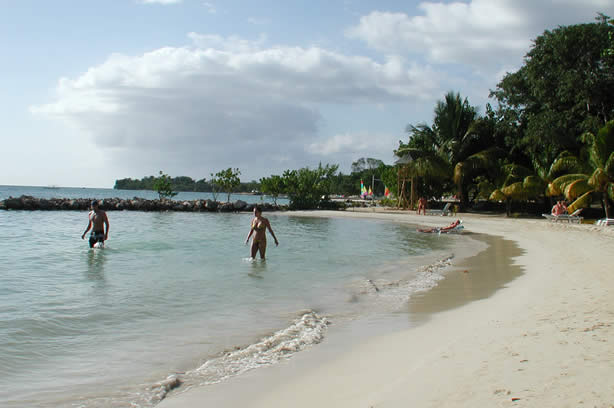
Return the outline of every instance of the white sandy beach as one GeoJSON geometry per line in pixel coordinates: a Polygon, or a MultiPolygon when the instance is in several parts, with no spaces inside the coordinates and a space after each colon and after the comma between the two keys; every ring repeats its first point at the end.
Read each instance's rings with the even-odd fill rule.
{"type": "MultiPolygon", "coordinates": [[[[332,353],[326,347],[316,346],[281,364],[252,372],[218,385],[196,388],[166,398],[159,407],[411,407],[614,407],[614,228],[585,225],[552,224],[544,220],[521,220],[462,214],[466,231],[502,236],[513,241],[525,252],[515,260],[525,273],[488,298],[435,314],[424,324],[390,334],[376,336],[332,353]]],[[[450,217],[417,216],[405,213],[349,212],[317,213],[322,216],[373,217],[442,227],[451,221],[450,217]]]]}

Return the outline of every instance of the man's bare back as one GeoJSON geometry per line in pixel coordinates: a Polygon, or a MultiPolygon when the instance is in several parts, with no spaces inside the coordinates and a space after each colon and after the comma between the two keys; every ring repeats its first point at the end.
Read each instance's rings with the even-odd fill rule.
{"type": "Polygon", "coordinates": [[[109,225],[108,218],[105,211],[99,209],[98,202],[94,200],[91,205],[92,211],[88,214],[89,222],[85,231],[82,235],[82,239],[84,239],[87,232],[91,229],[92,231],[89,241],[90,248],[94,247],[95,244],[100,243],[100,245],[104,245],[104,241],[108,239],[109,225]]]}

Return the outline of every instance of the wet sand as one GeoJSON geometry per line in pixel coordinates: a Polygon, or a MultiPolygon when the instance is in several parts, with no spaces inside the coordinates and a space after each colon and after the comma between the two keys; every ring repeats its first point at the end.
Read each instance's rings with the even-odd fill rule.
{"type": "MultiPolygon", "coordinates": [[[[380,334],[381,322],[365,323],[360,328],[350,325],[335,332],[323,343],[284,363],[251,372],[222,384],[194,389],[163,401],[159,407],[266,407],[281,406],[304,407],[438,407],[541,406],[575,407],[580,406],[611,407],[614,402],[614,388],[610,379],[614,369],[614,346],[610,341],[614,332],[614,300],[610,294],[614,284],[614,230],[586,225],[556,225],[543,220],[519,220],[462,214],[466,231],[489,242],[491,248],[471,258],[460,260],[436,288],[412,298],[407,305],[410,327],[399,326],[380,334]],[[363,337],[365,328],[374,330],[370,336],[363,337]],[[360,330],[359,340],[354,339],[354,330],[360,330]]],[[[451,218],[366,211],[353,213],[317,213],[308,215],[375,218],[443,227],[451,218]]]]}

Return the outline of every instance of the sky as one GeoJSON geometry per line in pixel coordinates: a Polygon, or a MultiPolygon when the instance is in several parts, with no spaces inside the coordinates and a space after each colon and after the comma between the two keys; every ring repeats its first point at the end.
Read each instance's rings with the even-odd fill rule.
{"type": "Polygon", "coordinates": [[[400,141],[408,141],[407,124],[432,123],[434,105],[449,91],[458,92],[483,113],[490,92],[505,74],[519,69],[536,36],[557,26],[593,22],[598,12],[614,17],[614,0],[472,0],[458,1],[366,0],[226,1],[179,0],[0,0],[0,147],[0,185],[112,187],[116,179],[157,175],[160,169],[171,176],[189,176],[198,181],[226,168],[240,168],[242,181],[254,180],[287,170],[336,163],[341,171],[349,174],[352,161],[369,156],[391,164],[400,141]]]}

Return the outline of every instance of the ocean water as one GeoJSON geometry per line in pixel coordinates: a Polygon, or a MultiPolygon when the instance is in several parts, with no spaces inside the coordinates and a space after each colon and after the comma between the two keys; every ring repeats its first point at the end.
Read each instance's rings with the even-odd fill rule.
{"type": "MultiPolygon", "coordinates": [[[[154,407],[179,380],[183,389],[195,385],[216,383],[263,365],[273,364],[323,340],[334,325],[372,313],[396,311],[413,292],[430,288],[441,278],[437,266],[443,266],[456,237],[416,233],[413,227],[380,221],[300,217],[287,213],[266,213],[281,244],[277,248],[270,237],[266,261],[250,260],[245,242],[251,219],[251,214],[109,212],[110,234],[105,249],[89,249],[86,240],[79,239],[87,224],[87,212],[0,211],[0,407],[154,407]],[[423,264],[433,264],[426,271],[423,264]],[[371,296],[377,292],[386,296],[371,296]]],[[[84,195],[100,197],[91,190],[84,195]]]]}
{"type": "MultiPolygon", "coordinates": [[[[155,191],[145,190],[118,190],[106,188],[53,187],[29,186],[22,186],[0,185],[0,201],[9,197],[18,197],[22,195],[27,195],[45,199],[56,198],[90,198],[95,199],[115,198],[130,199],[136,197],[147,199],[158,199],[159,197],[155,191]]],[[[231,194],[230,198],[232,203],[237,200],[242,200],[250,204],[267,202],[272,203],[274,198],[264,195],[238,194],[231,194]]],[[[175,200],[201,200],[214,199],[213,193],[203,192],[179,192],[173,199],[175,200]]],[[[226,201],[228,197],[224,192],[217,195],[217,201],[226,201]]],[[[277,203],[281,205],[289,203],[286,198],[278,198],[277,203]]]]}

